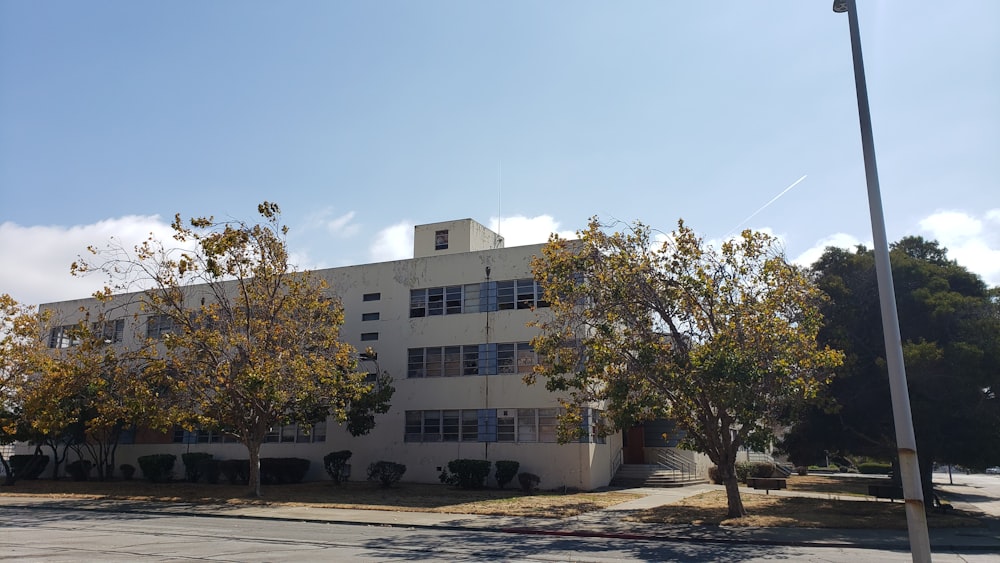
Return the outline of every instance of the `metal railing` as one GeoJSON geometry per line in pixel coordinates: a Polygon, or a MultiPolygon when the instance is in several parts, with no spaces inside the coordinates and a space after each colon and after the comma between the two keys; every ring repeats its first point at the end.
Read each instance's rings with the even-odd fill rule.
{"type": "Polygon", "coordinates": [[[684,479],[690,479],[697,476],[697,469],[696,464],[686,459],[681,455],[671,449],[657,449],[657,465],[665,468],[679,475],[684,479]]]}

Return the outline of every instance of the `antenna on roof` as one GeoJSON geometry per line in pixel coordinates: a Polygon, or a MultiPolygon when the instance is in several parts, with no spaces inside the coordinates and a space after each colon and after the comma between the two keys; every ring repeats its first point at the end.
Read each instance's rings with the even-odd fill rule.
{"type": "Polygon", "coordinates": [[[502,212],[502,159],[498,159],[498,203],[497,224],[497,228],[494,243],[494,248],[499,248],[502,239],[500,235],[501,229],[500,231],[502,212]]]}

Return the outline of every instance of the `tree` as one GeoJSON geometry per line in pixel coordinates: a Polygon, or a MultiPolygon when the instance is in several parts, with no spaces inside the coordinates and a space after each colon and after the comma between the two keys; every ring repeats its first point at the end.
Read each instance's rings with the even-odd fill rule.
{"type": "MultiPolygon", "coordinates": [[[[925,498],[930,498],[934,461],[980,467],[1000,461],[1000,401],[996,396],[1000,383],[1000,312],[996,289],[989,289],[980,278],[948,258],[946,249],[935,242],[909,236],[892,245],[891,258],[911,407],[925,498]]],[[[806,463],[824,449],[843,453],[894,459],[896,449],[873,253],[862,246],[851,251],[829,247],[812,267],[818,284],[832,299],[823,306],[828,322],[819,335],[820,342],[845,350],[847,359],[840,374],[818,402],[794,413],[794,424],[782,446],[793,456],[806,463]]]]}
{"type": "Polygon", "coordinates": [[[687,444],[708,456],[718,467],[727,492],[729,517],[745,516],[734,465],[739,447],[759,447],[770,442],[777,416],[790,401],[813,396],[826,381],[831,368],[841,363],[840,353],[817,345],[815,337],[822,320],[817,308],[823,296],[802,271],[784,261],[772,236],[747,230],[715,251],[682,222],[662,243],[655,241],[650,227],[637,222],[624,232],[606,233],[595,217],[575,242],[553,236],[533,263],[534,278],[544,285],[552,315],[537,322],[540,332],[533,345],[543,360],[535,372],[545,377],[548,390],[570,391],[566,419],[571,421],[583,404],[606,403],[610,430],[627,428],[643,419],[670,418],[687,432],[687,444]]]}
{"type": "MultiPolygon", "coordinates": [[[[24,428],[21,415],[23,406],[19,390],[24,381],[38,369],[39,361],[43,360],[41,334],[44,315],[40,315],[36,309],[21,304],[8,294],[0,294],[0,445],[5,445],[24,437],[24,428]]],[[[0,451],[0,463],[4,470],[6,484],[12,484],[15,478],[8,463],[0,451]]]]}
{"type": "Polygon", "coordinates": [[[167,397],[157,393],[165,384],[161,374],[146,368],[157,358],[157,349],[143,342],[131,347],[116,342],[114,321],[108,321],[103,311],[86,311],[81,321],[74,325],[59,327],[70,346],[49,350],[45,369],[36,373],[24,383],[22,390],[26,420],[38,442],[45,443],[52,449],[55,459],[53,476],[57,475],[61,449],[73,448],[81,456],[85,452],[92,461],[100,481],[112,477],[115,465],[115,455],[122,432],[137,426],[149,428],[168,428],[169,424],[167,397]]]}
{"type": "Polygon", "coordinates": [[[162,357],[150,367],[167,376],[174,398],[175,418],[189,427],[200,426],[230,433],[247,447],[250,460],[250,487],[253,495],[260,495],[259,451],[271,426],[288,423],[314,424],[331,415],[356,435],[366,433],[374,426],[374,414],[387,412],[393,389],[386,373],[368,374],[358,369],[358,355],[352,347],[339,341],[339,328],[343,322],[343,310],[338,300],[328,294],[326,282],[308,272],[292,272],[286,243],[287,227],[281,224],[278,205],[264,201],[258,208],[263,223],[217,222],[211,217],[192,218],[186,225],[178,214],[172,225],[175,240],[183,248],[169,248],[151,237],[132,252],[113,243],[103,250],[90,249],[105,260],[96,265],[80,260],[71,268],[78,274],[98,269],[108,274],[113,283],[101,294],[106,298],[142,283],[149,289],[136,294],[149,318],[148,334],[162,349],[162,357]]]}

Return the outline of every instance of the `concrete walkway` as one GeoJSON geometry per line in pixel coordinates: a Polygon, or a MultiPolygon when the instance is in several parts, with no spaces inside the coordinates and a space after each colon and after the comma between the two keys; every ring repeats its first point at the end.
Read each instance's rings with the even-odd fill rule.
{"type": "MultiPolygon", "coordinates": [[[[870,548],[907,550],[909,546],[906,530],[825,529],[813,528],[751,528],[708,526],[647,524],[625,521],[624,517],[633,512],[676,502],[686,497],[722,487],[708,484],[668,489],[629,489],[644,497],[602,510],[562,519],[553,519],[433,513],[320,508],[305,506],[241,506],[106,500],[65,499],[0,494],[0,506],[12,506],[136,513],[261,519],[418,528],[473,529],[512,533],[623,538],[658,540],[870,548]]],[[[957,508],[985,513],[984,526],[976,528],[930,529],[931,544],[934,550],[1000,552],[1000,513],[1000,493],[1000,487],[988,489],[968,484],[941,487],[957,508]]],[[[772,495],[832,497],[785,491],[771,491],[772,495]]],[[[862,497],[843,496],[844,500],[867,500],[862,497]]]]}

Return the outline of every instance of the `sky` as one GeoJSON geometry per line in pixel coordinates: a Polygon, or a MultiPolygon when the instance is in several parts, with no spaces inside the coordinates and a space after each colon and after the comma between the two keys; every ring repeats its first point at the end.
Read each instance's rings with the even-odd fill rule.
{"type": "MultiPolygon", "coordinates": [[[[0,290],[29,305],[88,296],[104,282],[96,277],[72,278],[68,266],[90,245],[102,245],[112,236],[130,245],[150,234],[166,239],[174,214],[254,220],[260,201],[278,202],[290,231],[288,243],[299,268],[331,267],[412,257],[412,225],[470,217],[500,231],[509,246],[542,242],[554,231],[570,236],[594,215],[607,222],[638,220],[667,232],[681,219],[708,240],[719,240],[747,227],[778,235],[790,260],[809,265],[829,245],[848,247],[872,241],[847,15],[832,13],[830,0],[597,2],[593,1],[241,1],[175,2],[0,0],[0,290]]],[[[996,286],[1000,281],[1000,1],[860,0],[859,18],[888,240],[914,235],[939,240],[954,259],[996,286]]]]}

